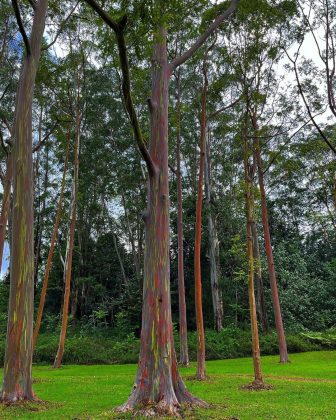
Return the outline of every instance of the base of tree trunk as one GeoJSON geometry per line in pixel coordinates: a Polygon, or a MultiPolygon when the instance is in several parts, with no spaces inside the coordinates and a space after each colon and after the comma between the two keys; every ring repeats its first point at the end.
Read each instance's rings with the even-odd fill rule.
{"type": "Polygon", "coordinates": [[[189,367],[190,365],[188,358],[187,360],[180,359],[179,364],[178,362],[179,366],[185,367],[189,367]]]}
{"type": "Polygon", "coordinates": [[[241,386],[242,391],[243,390],[256,391],[271,390],[275,388],[271,385],[259,380],[256,380],[248,384],[241,386]]]}
{"type": "Polygon", "coordinates": [[[17,391],[13,393],[7,393],[1,390],[0,395],[0,404],[8,405],[21,404],[25,403],[26,402],[30,402],[41,403],[42,401],[38,399],[34,393],[30,395],[26,395],[25,393],[21,391],[17,391]]]}
{"type": "Polygon", "coordinates": [[[176,396],[164,397],[159,402],[144,402],[135,400],[132,395],[126,403],[116,409],[117,412],[125,413],[127,412],[131,413],[135,416],[153,417],[164,416],[183,417],[183,413],[185,409],[198,408],[205,408],[209,407],[209,404],[202,400],[192,396],[187,390],[183,395],[176,396]]]}
{"type": "Polygon", "coordinates": [[[290,363],[291,363],[291,362],[288,357],[289,356],[285,357],[281,357],[280,355],[280,358],[279,363],[283,364],[290,363]]]}

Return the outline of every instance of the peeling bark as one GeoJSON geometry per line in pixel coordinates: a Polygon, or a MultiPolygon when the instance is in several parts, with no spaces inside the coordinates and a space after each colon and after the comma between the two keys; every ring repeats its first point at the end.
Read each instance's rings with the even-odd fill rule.
{"type": "Polygon", "coordinates": [[[13,222],[10,270],[10,290],[6,345],[4,365],[4,377],[0,400],[6,403],[11,403],[21,400],[33,400],[35,396],[32,389],[32,346],[34,295],[34,263],[33,240],[33,173],[32,150],[32,106],[35,81],[40,55],[41,45],[45,23],[48,1],[40,0],[36,6],[27,54],[24,58],[16,98],[15,116],[13,131],[13,149],[12,153],[13,165],[13,203],[12,218],[13,222]]]}

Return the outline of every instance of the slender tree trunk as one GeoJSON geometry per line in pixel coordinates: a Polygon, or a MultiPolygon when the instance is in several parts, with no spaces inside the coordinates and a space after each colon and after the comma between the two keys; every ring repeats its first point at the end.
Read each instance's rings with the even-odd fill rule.
{"type": "Polygon", "coordinates": [[[169,228],[169,194],[168,171],[168,89],[171,70],[167,62],[166,32],[163,28],[155,35],[152,77],[152,94],[150,102],[151,116],[151,131],[149,152],[156,169],[150,173],[148,183],[148,207],[144,215],[146,238],[144,272],[142,322],[140,354],[138,370],[132,392],[127,402],[121,407],[119,411],[131,411],[138,406],[143,406],[145,414],[149,415],[157,413],[178,415],[181,403],[202,404],[188,392],[180,376],[178,371],[173,338],[170,290],[169,228]]]}
{"type": "MultiPolygon", "coordinates": [[[[44,216],[46,205],[46,195],[48,186],[49,164],[49,151],[47,148],[46,159],[47,163],[44,180],[44,187],[43,196],[42,209],[39,203],[39,212],[36,230],[36,234],[34,246],[34,295],[35,297],[38,280],[38,272],[40,263],[41,255],[41,250],[42,236],[44,216]]],[[[40,204],[40,198],[39,201],[40,204]]]]}
{"type": "Polygon", "coordinates": [[[195,237],[194,267],[195,271],[195,298],[196,320],[198,341],[197,354],[197,371],[196,375],[197,379],[202,380],[206,378],[205,359],[205,342],[203,316],[202,303],[201,263],[201,240],[202,218],[203,187],[204,167],[205,144],[206,126],[207,124],[206,117],[207,81],[206,67],[205,60],[203,65],[204,75],[204,81],[201,100],[201,117],[200,140],[200,149],[199,172],[197,195],[196,212],[195,237]]]}
{"type": "Polygon", "coordinates": [[[28,51],[23,62],[16,99],[15,117],[13,132],[13,209],[12,214],[13,222],[10,273],[10,290],[6,345],[4,365],[4,377],[0,400],[8,403],[20,400],[34,400],[34,394],[32,388],[32,343],[34,300],[34,264],[33,241],[33,175],[32,152],[32,104],[35,81],[40,55],[41,44],[44,30],[48,0],[41,0],[36,4],[28,51]]]}
{"type": "Polygon", "coordinates": [[[117,255],[121,271],[124,284],[126,291],[129,295],[129,283],[125,270],[122,258],[121,257],[118,247],[117,238],[115,234],[113,232],[113,240],[115,251],[117,255]]]}
{"type": "Polygon", "coordinates": [[[205,175],[204,179],[205,189],[205,196],[207,208],[207,221],[209,241],[208,247],[209,249],[210,273],[212,297],[214,317],[214,326],[215,330],[220,331],[223,329],[223,305],[222,292],[219,286],[218,281],[220,271],[219,268],[219,245],[216,228],[213,218],[211,196],[211,172],[210,149],[209,141],[207,141],[205,147],[205,155],[204,166],[205,175]]]}
{"type": "Polygon", "coordinates": [[[53,230],[47,261],[40,299],[38,311],[34,330],[33,339],[33,347],[35,348],[40,327],[43,313],[46,295],[48,284],[49,276],[52,265],[52,261],[54,249],[56,244],[59,226],[62,209],[63,198],[64,194],[65,180],[68,162],[69,153],[70,135],[70,129],[67,132],[67,147],[65,159],[62,179],[61,184],[61,189],[58,204],[54,227],[53,230]]]}
{"type": "Polygon", "coordinates": [[[251,327],[252,341],[252,351],[254,371],[254,384],[257,385],[263,384],[263,380],[261,368],[258,327],[254,289],[254,266],[253,251],[252,228],[254,221],[254,207],[253,184],[253,171],[252,167],[249,163],[249,149],[247,133],[247,114],[246,112],[245,125],[243,134],[244,150],[244,162],[245,184],[246,223],[247,239],[248,272],[248,287],[249,303],[251,327]]]}
{"type": "Polygon", "coordinates": [[[255,112],[252,117],[255,132],[254,143],[256,159],[258,171],[258,176],[259,184],[262,213],[262,217],[265,245],[265,249],[268,263],[268,267],[270,282],[273,306],[275,319],[276,329],[278,338],[280,361],[281,363],[285,363],[289,362],[287,348],[286,340],[282,317],[280,302],[278,292],[273,255],[268,219],[268,212],[266,198],[262,160],[261,156],[259,136],[258,138],[258,128],[255,112]]]}
{"type": "Polygon", "coordinates": [[[2,264],[3,256],[4,246],[6,235],[6,230],[8,221],[10,206],[10,195],[12,182],[13,172],[13,164],[11,151],[9,151],[6,160],[6,172],[4,180],[3,191],[3,197],[0,218],[0,264],[2,264]]]}
{"type": "MultiPolygon", "coordinates": [[[[141,273],[140,264],[133,235],[132,230],[130,224],[129,217],[126,205],[126,202],[124,194],[122,194],[122,199],[124,210],[127,229],[130,244],[131,244],[132,251],[132,255],[137,278],[140,282],[141,277],[141,273]]],[[[139,252],[139,248],[138,246],[138,250],[139,252]]]]}
{"type": "Polygon", "coordinates": [[[257,228],[256,222],[254,222],[252,227],[253,247],[254,268],[255,268],[254,275],[255,273],[256,293],[256,301],[257,311],[262,331],[265,333],[269,331],[269,327],[267,314],[266,309],[263,284],[261,266],[259,243],[257,228]]]}
{"type": "Polygon", "coordinates": [[[177,228],[178,232],[178,282],[179,304],[179,322],[180,344],[180,365],[188,367],[189,363],[187,328],[187,321],[186,308],[185,293],[184,270],[184,260],[183,237],[183,209],[182,186],[181,163],[181,154],[180,150],[181,144],[181,120],[180,97],[180,70],[178,70],[177,83],[177,136],[176,155],[177,165],[176,170],[177,190],[178,212],[177,228]]]}
{"type": "Polygon", "coordinates": [[[78,73],[77,78],[77,92],[76,115],[75,144],[74,151],[74,170],[70,209],[70,213],[69,234],[68,234],[64,274],[64,282],[65,286],[63,303],[62,318],[62,322],[58,349],[54,363],[54,368],[59,368],[61,365],[64,352],[66,335],[68,322],[69,308],[69,304],[71,292],[71,285],[72,263],[75,234],[76,216],[77,205],[78,187],[79,165],[80,128],[81,121],[80,108],[80,77],[78,73]]]}

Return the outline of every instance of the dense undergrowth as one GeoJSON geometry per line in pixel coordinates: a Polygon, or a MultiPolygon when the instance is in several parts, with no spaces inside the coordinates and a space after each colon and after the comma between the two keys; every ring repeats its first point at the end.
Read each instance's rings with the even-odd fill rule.
{"type": "MultiPolygon", "coordinates": [[[[127,334],[114,330],[83,331],[77,328],[69,328],[63,363],[68,364],[112,364],[137,363],[139,350],[139,339],[132,334],[127,334]]],[[[227,328],[219,333],[211,330],[206,330],[206,356],[208,360],[212,360],[245,357],[250,356],[251,352],[250,331],[231,328],[227,328]]],[[[312,332],[287,334],[287,341],[289,353],[305,352],[319,350],[336,349],[336,329],[320,333],[312,332]]],[[[56,353],[59,337],[57,333],[45,332],[40,334],[34,356],[34,362],[41,364],[52,364],[56,353]]],[[[260,336],[260,346],[262,355],[277,355],[277,334],[273,331],[268,334],[260,336]]],[[[190,332],[188,336],[189,352],[191,361],[196,360],[197,344],[196,332],[190,332]]],[[[0,362],[3,364],[5,336],[0,337],[0,362]]],[[[178,334],[175,334],[176,353],[179,354],[179,345],[178,334]]]]}

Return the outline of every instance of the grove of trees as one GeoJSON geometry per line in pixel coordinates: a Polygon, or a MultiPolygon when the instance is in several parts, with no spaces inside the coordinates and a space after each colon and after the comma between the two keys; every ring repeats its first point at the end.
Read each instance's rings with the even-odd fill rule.
{"type": "Polygon", "coordinates": [[[66,1],[50,0],[0,0],[0,176],[2,185],[0,223],[0,256],[3,274],[0,283],[0,325],[7,325],[4,361],[4,377],[0,400],[6,404],[39,398],[33,392],[32,363],[40,335],[50,328],[59,335],[58,349],[54,356],[54,368],[60,368],[71,329],[87,329],[98,324],[100,330],[113,331],[122,318],[131,334],[141,339],[138,369],[130,397],[118,410],[134,412],[141,407],[145,415],[165,414],[180,415],[182,405],[207,407],[207,403],[189,393],[179,373],[178,365],[189,366],[188,331],[197,331],[197,380],[206,380],[206,330],[231,328],[238,332],[250,328],[254,373],[253,389],[269,389],[262,376],[259,335],[276,331],[280,363],[289,363],[286,331],[324,331],[336,324],[336,3],[330,0],[234,0],[230,1],[96,0],[66,1]],[[177,338],[179,354],[174,349],[177,338]]]}

